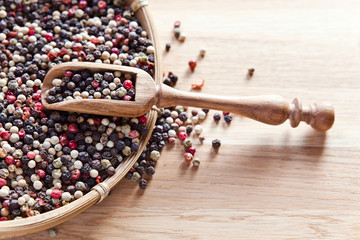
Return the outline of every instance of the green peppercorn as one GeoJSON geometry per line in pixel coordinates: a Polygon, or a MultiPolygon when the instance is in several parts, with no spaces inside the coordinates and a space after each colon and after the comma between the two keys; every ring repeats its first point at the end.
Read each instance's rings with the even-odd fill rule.
{"type": "Polygon", "coordinates": [[[109,168],[111,165],[110,161],[106,159],[102,159],[101,162],[101,164],[103,167],[105,169],[109,168]]]}

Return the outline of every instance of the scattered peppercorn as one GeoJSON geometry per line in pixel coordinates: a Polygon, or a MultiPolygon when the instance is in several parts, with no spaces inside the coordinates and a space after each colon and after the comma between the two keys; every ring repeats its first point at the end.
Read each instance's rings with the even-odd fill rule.
{"type": "Polygon", "coordinates": [[[212,141],[212,146],[215,150],[219,149],[221,145],[221,141],[218,139],[216,139],[212,141]]]}
{"type": "Polygon", "coordinates": [[[254,68],[250,68],[249,70],[248,68],[248,76],[251,78],[254,74],[255,69],[254,68]]]}
{"type": "Polygon", "coordinates": [[[165,48],[167,52],[169,52],[171,47],[171,44],[169,43],[167,43],[165,48]]]}
{"type": "Polygon", "coordinates": [[[226,115],[225,114],[224,119],[226,123],[230,123],[232,120],[232,116],[230,115],[226,115]]]}
{"type": "Polygon", "coordinates": [[[213,115],[213,119],[217,122],[220,121],[221,117],[222,116],[218,113],[216,113],[213,115]]]}
{"type": "Polygon", "coordinates": [[[197,65],[197,61],[195,60],[190,60],[189,62],[189,66],[192,71],[194,71],[197,65]]]}

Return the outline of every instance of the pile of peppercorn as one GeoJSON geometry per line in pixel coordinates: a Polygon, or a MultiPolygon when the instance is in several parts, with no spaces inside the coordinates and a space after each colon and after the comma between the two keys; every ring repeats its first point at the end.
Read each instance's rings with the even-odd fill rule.
{"type": "MultiPolygon", "coordinates": [[[[86,61],[131,66],[141,68],[153,76],[154,70],[154,47],[132,12],[119,0],[110,1],[88,0],[52,0],[10,1],[0,0],[0,138],[1,142],[0,155],[0,220],[7,220],[36,215],[62,206],[84,195],[97,183],[114,174],[116,166],[127,156],[138,150],[139,136],[147,134],[145,116],[134,118],[111,118],[84,114],[50,111],[46,111],[41,104],[41,86],[47,71],[55,65],[64,62],[86,61]]],[[[163,147],[163,142],[153,139],[141,156],[141,168],[137,165],[131,171],[133,181],[138,181],[141,188],[146,188],[147,182],[141,177],[146,173],[153,174],[153,164],[150,159],[151,152],[155,149],[159,152],[163,147]]]]}
{"type": "Polygon", "coordinates": [[[91,73],[88,69],[80,72],[66,71],[62,79],[57,78],[52,81],[53,87],[47,91],[46,101],[51,104],[51,103],[60,102],[64,100],[79,99],[98,99],[102,98],[104,99],[123,100],[127,101],[134,100],[135,93],[135,89],[133,85],[133,76],[129,73],[122,74],[120,71],[99,73],[91,73]]]}

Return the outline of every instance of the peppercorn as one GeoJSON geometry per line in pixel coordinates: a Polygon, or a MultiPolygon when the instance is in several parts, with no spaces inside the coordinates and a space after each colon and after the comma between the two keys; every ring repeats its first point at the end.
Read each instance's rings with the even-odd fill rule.
{"type": "Polygon", "coordinates": [[[169,43],[167,43],[165,48],[168,53],[170,49],[171,48],[171,44],[169,43]]]}
{"type": "Polygon", "coordinates": [[[221,145],[221,141],[218,139],[216,139],[212,141],[212,146],[215,150],[219,149],[221,145]]]}
{"type": "Polygon", "coordinates": [[[230,115],[226,115],[225,114],[224,119],[226,123],[230,123],[232,120],[232,116],[230,115]]]}
{"type": "Polygon", "coordinates": [[[213,115],[213,119],[217,122],[220,121],[221,117],[222,116],[218,113],[216,113],[213,115]]]}
{"type": "Polygon", "coordinates": [[[139,182],[139,185],[140,189],[146,189],[148,186],[148,184],[146,180],[145,179],[141,179],[139,182]]]}

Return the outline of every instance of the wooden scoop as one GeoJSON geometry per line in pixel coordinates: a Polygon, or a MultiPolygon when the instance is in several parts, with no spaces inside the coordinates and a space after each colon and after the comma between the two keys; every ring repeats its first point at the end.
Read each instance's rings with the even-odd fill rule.
{"type": "Polygon", "coordinates": [[[211,109],[215,109],[242,115],[267,124],[278,125],[289,119],[292,127],[297,127],[301,120],[312,126],[315,130],[325,131],[331,128],[334,122],[334,110],[332,106],[328,104],[313,104],[309,106],[302,106],[301,102],[295,98],[292,103],[288,103],[283,97],[274,95],[267,95],[243,97],[239,97],[221,96],[188,92],[177,90],[166,85],[156,86],[152,77],[144,71],[137,68],[106,64],[82,62],[70,63],[60,64],[52,68],[47,74],[42,86],[42,102],[45,108],[55,110],[67,111],[112,116],[136,117],[146,113],[155,105],[160,108],[180,105],[211,109]],[[67,70],[75,71],[88,70],[92,72],[119,71],[136,75],[135,86],[135,101],[128,101],[104,99],[80,99],[68,100],[51,104],[46,103],[47,90],[53,87],[52,82],[53,78],[62,78],[67,70]]]}

